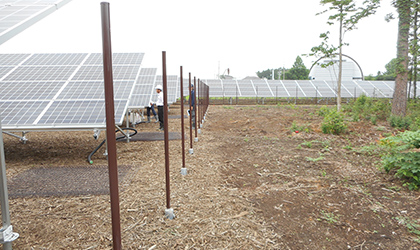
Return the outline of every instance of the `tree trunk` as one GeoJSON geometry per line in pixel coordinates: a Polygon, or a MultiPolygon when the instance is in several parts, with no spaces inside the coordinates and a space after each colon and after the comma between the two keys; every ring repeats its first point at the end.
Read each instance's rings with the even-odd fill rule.
{"type": "MultiPolygon", "coordinates": [[[[339,45],[339,70],[338,74],[337,91],[337,111],[340,112],[341,110],[341,91],[342,73],[342,31],[343,21],[343,17],[340,18],[339,45]]],[[[342,7],[341,9],[341,14],[342,12],[342,7]]]]}
{"type": "Polygon", "coordinates": [[[413,75],[412,73],[413,79],[413,92],[414,100],[416,103],[417,99],[417,72],[418,56],[419,50],[417,34],[418,34],[418,10],[419,4],[417,1],[415,4],[415,11],[414,22],[413,35],[414,39],[413,44],[413,69],[413,75]]]}
{"type": "Polygon", "coordinates": [[[392,106],[392,115],[402,117],[406,115],[407,101],[407,93],[408,71],[408,57],[409,39],[410,17],[410,1],[404,0],[397,0],[396,4],[399,15],[398,31],[397,52],[397,74],[395,82],[395,86],[394,90],[392,106]]]}

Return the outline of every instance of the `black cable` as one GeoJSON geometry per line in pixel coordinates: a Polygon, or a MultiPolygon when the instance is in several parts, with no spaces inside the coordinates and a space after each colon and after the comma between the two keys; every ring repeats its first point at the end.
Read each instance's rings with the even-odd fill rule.
{"type": "MultiPolygon", "coordinates": [[[[92,156],[105,144],[106,140],[105,138],[89,155],[88,158],[88,162],[91,164],[93,164],[93,161],[91,159],[92,156]]],[[[137,134],[137,130],[132,128],[122,128],[121,130],[130,130],[135,131],[131,134],[129,134],[129,137],[131,137],[137,134]]],[[[126,137],[125,135],[121,135],[123,136],[116,137],[117,142],[118,140],[126,137]]],[[[120,130],[117,130],[114,132],[120,132],[120,130]]]]}

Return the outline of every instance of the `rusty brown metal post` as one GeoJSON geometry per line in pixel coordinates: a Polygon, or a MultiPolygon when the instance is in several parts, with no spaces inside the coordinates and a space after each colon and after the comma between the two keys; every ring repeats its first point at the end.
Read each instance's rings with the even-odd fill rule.
{"type": "Polygon", "coordinates": [[[185,144],[184,125],[184,102],[183,83],[183,68],[184,67],[180,66],[180,85],[181,103],[181,128],[182,146],[182,163],[181,174],[186,175],[185,160],[185,144]]]}
{"type": "Polygon", "coordinates": [[[201,111],[200,98],[201,88],[200,79],[198,79],[197,82],[196,92],[197,100],[197,119],[198,133],[201,133],[201,111]]]}
{"type": "Polygon", "coordinates": [[[109,177],[110,193],[111,207],[112,225],[113,245],[113,249],[117,250],[121,249],[120,211],[119,204],[118,181],[118,171],[117,160],[116,145],[115,126],[114,107],[113,84],[112,61],[111,39],[110,30],[110,18],[109,3],[103,2],[101,4],[102,28],[103,56],[104,86],[105,90],[106,129],[107,141],[109,177]]]}
{"type": "Polygon", "coordinates": [[[167,92],[167,84],[166,61],[166,52],[164,51],[163,50],[162,55],[163,82],[164,116],[164,137],[165,159],[165,165],[166,187],[166,203],[165,216],[170,219],[173,219],[174,217],[173,209],[171,209],[170,202],[170,179],[169,156],[169,148],[168,125],[168,115],[167,92]]]}
{"type": "MultiPolygon", "coordinates": [[[[194,91],[194,98],[193,96],[194,100],[195,100],[193,109],[195,110],[194,123],[195,121],[195,137],[194,141],[197,142],[198,140],[198,130],[197,115],[198,111],[197,113],[197,97],[196,99],[197,94],[195,93],[198,91],[194,91]]],[[[196,77],[194,77],[194,86],[195,90],[197,90],[196,77]]]]}
{"type": "Polygon", "coordinates": [[[191,73],[189,73],[189,106],[190,114],[189,118],[190,128],[190,146],[189,153],[192,154],[193,154],[193,143],[192,135],[193,137],[192,128],[192,112],[191,108],[192,96],[192,90],[191,86],[192,82],[191,73]]]}

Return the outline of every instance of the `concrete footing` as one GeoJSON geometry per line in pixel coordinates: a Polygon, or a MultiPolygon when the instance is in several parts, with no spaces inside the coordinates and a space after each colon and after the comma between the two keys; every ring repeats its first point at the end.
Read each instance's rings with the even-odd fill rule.
{"type": "Polygon", "coordinates": [[[183,176],[187,175],[187,168],[181,168],[181,175],[185,175],[183,176]]]}
{"type": "Polygon", "coordinates": [[[175,218],[174,211],[172,208],[167,208],[169,209],[165,209],[165,217],[169,219],[173,219],[175,218]]]}

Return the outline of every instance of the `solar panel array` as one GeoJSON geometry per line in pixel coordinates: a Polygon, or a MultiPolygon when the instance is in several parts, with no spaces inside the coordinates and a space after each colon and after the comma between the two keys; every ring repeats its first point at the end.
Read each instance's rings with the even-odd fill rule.
{"type": "MultiPolygon", "coordinates": [[[[158,85],[163,85],[163,79],[162,75],[156,75],[157,69],[155,68],[142,68],[138,79],[136,83],[135,88],[130,100],[129,109],[134,109],[138,108],[141,109],[146,107],[150,105],[150,102],[155,102],[157,99],[157,94],[154,88],[158,85]]],[[[167,82],[168,94],[167,96],[169,105],[176,102],[180,96],[179,91],[179,78],[175,75],[167,75],[167,82]]]]}
{"type": "MultiPolygon", "coordinates": [[[[175,75],[167,75],[167,91],[168,91],[167,95],[167,99],[168,105],[175,103],[180,96],[179,83],[179,77],[175,75]]],[[[163,85],[163,78],[161,75],[157,76],[157,77],[155,86],[160,85],[164,86],[163,85]]],[[[154,101],[156,99],[155,97],[154,101]]]]}
{"type": "MultiPolygon", "coordinates": [[[[279,97],[294,98],[309,97],[332,98],[336,97],[337,87],[337,81],[299,80],[219,80],[221,79],[214,80],[206,79],[202,81],[208,85],[210,89],[210,97],[279,97]]],[[[363,94],[370,97],[387,98],[392,98],[395,81],[342,81],[341,96],[345,98],[350,98],[357,97],[363,94]]],[[[184,96],[189,92],[184,88],[184,96]]],[[[413,95],[413,90],[411,89],[410,94],[413,95]]]]}
{"type": "Polygon", "coordinates": [[[130,100],[129,107],[130,109],[139,108],[143,108],[148,106],[152,100],[156,78],[156,74],[157,70],[156,68],[142,68],[134,89],[133,93],[130,100]]]}
{"type": "MultiPolygon", "coordinates": [[[[0,112],[3,130],[17,131],[36,130],[74,129],[104,129],[106,120],[105,112],[102,53],[75,53],[73,54],[0,54],[0,112]]],[[[144,55],[143,53],[113,53],[113,62],[114,95],[115,113],[115,123],[120,125],[123,121],[125,112],[128,106],[128,101],[134,89],[134,85],[139,76],[141,63],[144,55]]]]}
{"type": "Polygon", "coordinates": [[[0,0],[0,44],[5,42],[31,25],[53,12],[57,9],[70,1],[71,0],[0,0]]]}

